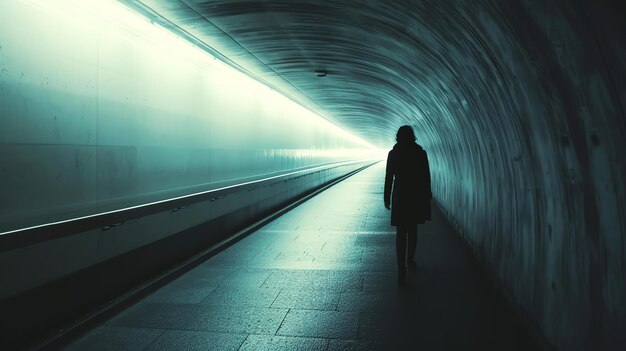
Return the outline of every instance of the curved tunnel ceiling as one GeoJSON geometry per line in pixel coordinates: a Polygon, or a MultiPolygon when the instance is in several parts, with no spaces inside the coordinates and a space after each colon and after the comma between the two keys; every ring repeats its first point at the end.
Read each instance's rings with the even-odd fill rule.
{"type": "Polygon", "coordinates": [[[455,113],[447,113],[451,105],[467,109],[479,90],[488,89],[480,80],[496,78],[500,74],[491,49],[485,44],[483,19],[495,17],[487,11],[468,18],[451,4],[444,2],[435,4],[402,2],[370,1],[359,2],[349,1],[160,1],[148,0],[143,2],[146,6],[243,67],[257,77],[272,84],[317,112],[376,144],[387,147],[393,142],[394,133],[401,124],[413,124],[423,133],[436,133],[436,125],[447,125],[455,113]],[[318,77],[317,71],[326,73],[326,77],[318,77]]]}
{"type": "Polygon", "coordinates": [[[399,125],[413,124],[420,143],[429,151],[435,199],[467,239],[476,254],[492,270],[515,305],[537,325],[549,343],[563,349],[600,349],[623,341],[618,325],[624,325],[626,227],[625,166],[622,155],[626,125],[626,28],[618,2],[550,1],[480,1],[460,0],[430,1],[258,1],[145,0],[125,2],[149,15],[162,18],[228,58],[235,65],[374,144],[389,148],[399,125]]]}

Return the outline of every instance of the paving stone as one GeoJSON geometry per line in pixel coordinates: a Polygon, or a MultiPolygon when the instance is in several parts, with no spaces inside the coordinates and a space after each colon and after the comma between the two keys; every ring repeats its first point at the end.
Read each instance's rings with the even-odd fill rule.
{"type": "Polygon", "coordinates": [[[401,311],[368,311],[360,313],[359,328],[359,334],[358,339],[369,342],[379,343],[385,345],[394,344],[398,347],[405,348],[405,345],[419,345],[419,349],[432,350],[442,350],[446,348],[445,328],[442,316],[425,309],[416,310],[415,308],[408,308],[407,310],[401,311]]]}
{"type": "Polygon", "coordinates": [[[390,271],[375,272],[366,272],[363,276],[363,291],[398,291],[397,278],[397,271],[388,272],[390,271]]]}
{"type": "Polygon", "coordinates": [[[268,334],[275,334],[286,314],[287,309],[254,308],[250,307],[242,308],[227,306],[209,306],[201,304],[167,304],[145,303],[109,321],[110,325],[118,326],[141,327],[169,329],[200,330],[222,332],[268,334]]]}
{"type": "Polygon", "coordinates": [[[268,270],[256,269],[241,269],[226,277],[220,284],[220,286],[255,287],[260,287],[270,275],[272,273],[268,270]]]}
{"type": "Polygon", "coordinates": [[[141,328],[182,329],[191,329],[191,325],[195,324],[197,320],[201,320],[204,311],[200,309],[194,304],[149,303],[151,302],[143,301],[124,311],[117,316],[107,321],[107,325],[141,328]]]}
{"type": "Polygon", "coordinates": [[[358,291],[356,292],[345,292],[341,293],[338,305],[337,310],[342,311],[365,311],[388,310],[393,310],[405,308],[405,306],[397,291],[393,292],[383,293],[379,291],[375,292],[370,292],[358,291]]]}
{"type": "Polygon", "coordinates": [[[339,292],[331,290],[312,290],[290,289],[284,289],[280,293],[271,306],[277,308],[292,308],[303,309],[326,310],[336,310],[339,299],[339,292]]]}
{"type": "Polygon", "coordinates": [[[358,272],[344,271],[324,270],[310,269],[306,270],[302,269],[286,269],[273,272],[271,276],[265,281],[263,286],[270,287],[292,289],[297,289],[302,291],[321,290],[334,290],[338,291],[347,290],[358,290],[362,289],[363,278],[358,272]]]}
{"type": "MultiPolygon", "coordinates": [[[[399,345],[390,345],[384,342],[379,341],[367,340],[353,340],[331,339],[329,343],[328,351],[382,351],[395,350],[393,351],[402,350],[397,347],[399,345]]],[[[409,350],[413,350],[415,349],[414,345],[410,345],[413,347],[409,350]]]]}
{"type": "Polygon", "coordinates": [[[327,311],[313,310],[297,310],[291,309],[285,318],[277,334],[279,335],[313,337],[352,339],[357,339],[358,323],[358,314],[350,312],[327,311]]]}
{"type": "Polygon", "coordinates": [[[322,351],[327,349],[328,343],[328,339],[314,338],[294,337],[278,336],[256,335],[250,335],[245,341],[239,350],[240,351],[253,351],[262,350],[285,351],[294,351],[309,350],[313,351],[317,350],[322,351]]]}
{"type": "Polygon", "coordinates": [[[270,307],[279,294],[281,290],[273,288],[249,287],[241,287],[230,285],[219,287],[216,289],[204,299],[202,300],[202,304],[224,306],[247,307],[270,307]]]}
{"type": "Polygon", "coordinates": [[[230,276],[240,269],[223,267],[213,267],[205,263],[198,266],[169,283],[168,286],[174,286],[178,287],[187,286],[210,287],[214,287],[218,285],[229,276],[230,276]]]}
{"type": "Polygon", "coordinates": [[[246,334],[220,333],[182,330],[167,330],[162,334],[144,350],[151,351],[176,351],[180,350],[191,351],[201,351],[212,350],[219,351],[238,350],[247,336],[246,334]]]}
{"type": "Polygon", "coordinates": [[[143,300],[146,302],[155,302],[170,303],[189,304],[198,303],[207,297],[217,287],[213,286],[176,285],[166,285],[148,296],[143,300]]]}
{"type": "Polygon", "coordinates": [[[125,327],[101,326],[82,337],[74,343],[64,349],[70,351],[78,351],[91,350],[95,351],[102,350],[140,350],[146,347],[161,335],[165,331],[161,329],[139,328],[125,327]]]}

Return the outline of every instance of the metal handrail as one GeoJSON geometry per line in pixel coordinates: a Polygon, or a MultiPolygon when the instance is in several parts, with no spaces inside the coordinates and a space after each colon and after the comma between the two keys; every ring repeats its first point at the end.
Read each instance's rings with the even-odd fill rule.
{"type": "Polygon", "coordinates": [[[324,170],[353,164],[370,162],[375,164],[376,160],[356,160],[322,165],[260,179],[195,193],[147,203],[115,210],[29,227],[0,233],[0,252],[6,251],[98,228],[107,230],[120,225],[130,220],[166,211],[176,212],[196,203],[210,200],[215,201],[231,193],[247,190],[251,190],[267,183],[275,184],[283,181],[287,178],[295,178],[324,170]]]}

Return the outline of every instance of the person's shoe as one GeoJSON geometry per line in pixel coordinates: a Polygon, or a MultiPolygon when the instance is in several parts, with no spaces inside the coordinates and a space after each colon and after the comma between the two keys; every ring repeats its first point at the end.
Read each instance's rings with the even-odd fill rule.
{"type": "Polygon", "coordinates": [[[417,263],[414,261],[410,261],[408,264],[408,269],[412,271],[416,271],[417,269],[417,263]]]}

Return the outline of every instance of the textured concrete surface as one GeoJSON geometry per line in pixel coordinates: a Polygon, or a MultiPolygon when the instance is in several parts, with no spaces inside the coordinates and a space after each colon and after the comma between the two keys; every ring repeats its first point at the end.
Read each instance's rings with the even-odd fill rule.
{"type": "Polygon", "coordinates": [[[490,289],[482,283],[469,250],[440,212],[435,211],[433,221],[420,227],[417,253],[418,271],[409,274],[407,287],[398,287],[396,280],[395,253],[395,236],[382,202],[383,167],[381,163],[353,176],[308,201],[163,287],[67,346],[66,350],[140,350],[208,349],[215,350],[446,350],[532,349],[522,330],[517,329],[490,289]]]}

